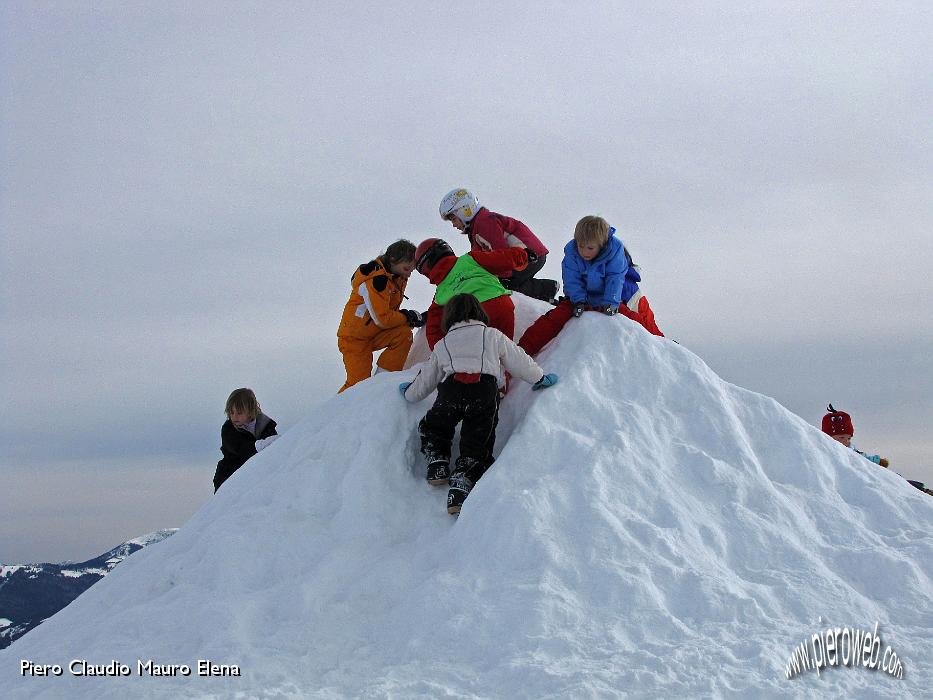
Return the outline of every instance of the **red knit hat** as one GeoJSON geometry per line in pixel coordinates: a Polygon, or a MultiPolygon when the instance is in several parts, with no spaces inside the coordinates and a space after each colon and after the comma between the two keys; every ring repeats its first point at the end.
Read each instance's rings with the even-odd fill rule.
{"type": "Polygon", "coordinates": [[[822,431],[831,436],[837,436],[846,435],[850,436],[854,435],[854,430],[851,419],[848,413],[836,410],[830,403],[827,408],[829,412],[822,418],[822,431]]]}

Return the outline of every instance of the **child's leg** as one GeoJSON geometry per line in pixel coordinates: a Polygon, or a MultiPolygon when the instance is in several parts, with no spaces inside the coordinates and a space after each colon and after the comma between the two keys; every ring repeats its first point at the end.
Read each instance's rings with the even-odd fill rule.
{"type": "Polygon", "coordinates": [[[481,305],[489,318],[489,326],[498,329],[510,339],[514,339],[515,308],[510,296],[504,295],[483,302],[481,305]]]}
{"type": "Polygon", "coordinates": [[[535,278],[534,275],[542,269],[546,261],[547,255],[542,255],[534,263],[530,263],[524,270],[514,272],[511,277],[502,281],[505,287],[511,290],[519,292],[527,296],[549,302],[556,297],[559,287],[557,280],[535,278]]]}
{"type": "Polygon", "coordinates": [[[509,289],[526,293],[522,290],[522,286],[532,279],[536,273],[542,269],[546,261],[546,254],[538,257],[534,263],[529,262],[525,269],[518,271],[514,271],[511,276],[503,280],[503,285],[509,289]]]}
{"type": "Polygon", "coordinates": [[[342,354],[347,376],[345,384],[339,389],[338,394],[353,385],[370,377],[372,369],[372,352],[370,340],[346,337],[338,337],[338,348],[342,354]]]}
{"type": "Polygon", "coordinates": [[[403,368],[413,341],[411,327],[404,325],[380,332],[373,340],[372,348],[376,350],[386,348],[378,358],[377,365],[385,371],[399,371],[403,368]]]}
{"type": "Polygon", "coordinates": [[[463,413],[459,388],[465,386],[450,377],[438,386],[438,395],[434,404],[419,423],[419,434],[421,438],[421,451],[428,460],[439,458],[449,459],[456,425],[462,419],[463,413]]]}
{"type": "Polygon", "coordinates": [[[663,333],[659,329],[655,321],[655,317],[646,297],[642,296],[637,300],[637,311],[633,311],[624,304],[619,306],[619,313],[639,323],[652,334],[663,337],[663,333]]]}
{"type": "Polygon", "coordinates": [[[558,305],[536,320],[524,333],[518,344],[529,355],[534,356],[549,342],[553,339],[573,316],[573,304],[567,299],[563,299],[558,305]]]}
{"type": "Polygon", "coordinates": [[[664,334],[660,330],[656,323],[653,311],[650,307],[647,297],[643,296],[639,301],[639,312],[643,318],[641,322],[647,330],[653,334],[659,336],[664,337],[664,334]]]}
{"type": "Polygon", "coordinates": [[[474,483],[478,480],[493,462],[493,452],[498,416],[499,397],[496,378],[489,375],[483,375],[479,383],[467,385],[463,393],[463,421],[460,434],[460,453],[454,471],[464,473],[474,483]]]}

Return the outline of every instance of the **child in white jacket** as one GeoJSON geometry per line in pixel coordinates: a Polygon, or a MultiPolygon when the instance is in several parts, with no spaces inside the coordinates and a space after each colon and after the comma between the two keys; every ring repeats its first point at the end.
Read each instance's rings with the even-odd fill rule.
{"type": "Polygon", "coordinates": [[[438,394],[434,404],[419,424],[422,452],[427,460],[427,481],[433,485],[449,484],[448,513],[457,514],[473,486],[493,462],[492,453],[495,441],[499,398],[498,383],[503,367],[515,377],[533,384],[533,390],[551,386],[557,382],[557,375],[545,373],[524,351],[497,329],[486,326],[488,318],[476,298],[470,294],[458,294],[445,305],[442,325],[445,335],[436,345],[430,358],[412,382],[405,382],[399,387],[403,397],[412,402],[421,401],[437,388],[438,394]],[[451,447],[456,425],[461,422],[460,451],[452,475],[449,469],[451,447]]]}

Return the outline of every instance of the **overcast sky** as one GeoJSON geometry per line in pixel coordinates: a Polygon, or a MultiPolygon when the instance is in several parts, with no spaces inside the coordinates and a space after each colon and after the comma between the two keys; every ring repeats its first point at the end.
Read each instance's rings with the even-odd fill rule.
{"type": "MultiPolygon", "coordinates": [[[[250,385],[284,431],[335,393],[345,377],[334,337],[353,269],[397,239],[444,235],[462,254],[466,241],[437,216],[438,201],[451,187],[469,186],[489,208],[524,220],[553,251],[545,271],[559,278],[560,251],[581,215],[606,216],[634,254],[662,330],[698,354],[726,380],[769,395],[816,425],[829,401],[853,414],[857,446],[886,456],[903,476],[933,482],[933,218],[931,124],[933,10],[928,2],[831,3],[560,3],[114,2],[4,2],[0,11],[0,266],[0,373],[4,399],[0,433],[0,562],[79,560],[153,529],[181,526],[211,493],[225,398],[233,388],[250,385]]],[[[413,306],[426,308],[433,289],[417,274],[409,286],[413,306]]]]}

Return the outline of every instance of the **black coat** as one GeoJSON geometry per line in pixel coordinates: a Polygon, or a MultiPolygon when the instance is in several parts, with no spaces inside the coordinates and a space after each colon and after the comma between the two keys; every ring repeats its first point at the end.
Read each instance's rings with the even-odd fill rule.
{"type": "Polygon", "coordinates": [[[220,485],[225,481],[251,457],[257,453],[255,443],[257,439],[264,439],[277,434],[275,421],[260,412],[256,420],[256,436],[249,431],[236,428],[229,418],[223,425],[221,431],[221,451],[224,456],[218,463],[213,481],[216,492],[220,485]]]}

